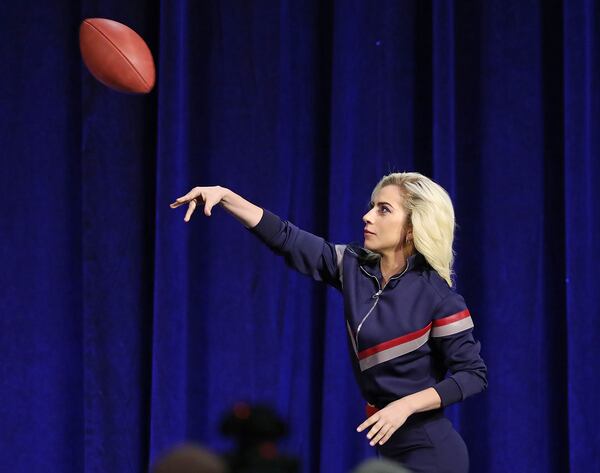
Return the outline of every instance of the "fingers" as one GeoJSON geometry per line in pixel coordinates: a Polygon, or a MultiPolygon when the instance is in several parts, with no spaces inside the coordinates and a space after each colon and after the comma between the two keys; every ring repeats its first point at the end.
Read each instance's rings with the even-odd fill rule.
{"type": "Polygon", "coordinates": [[[172,203],[170,205],[171,208],[176,208],[182,205],[184,205],[190,202],[193,198],[187,195],[178,198],[172,203]]]}
{"type": "Polygon", "coordinates": [[[189,201],[184,198],[186,197],[179,197],[181,198],[177,198],[174,202],[170,204],[170,207],[174,209],[178,207],[187,203],[189,201]]]}
{"type": "Polygon", "coordinates": [[[197,203],[196,199],[192,199],[189,203],[189,206],[186,213],[184,220],[185,222],[189,222],[194,211],[197,205],[197,203]]]}
{"type": "Polygon", "coordinates": [[[183,196],[182,196],[178,198],[172,203],[170,205],[171,208],[176,208],[180,206],[188,203],[199,196],[196,187],[189,192],[183,196]]]}
{"type": "MultiPolygon", "coordinates": [[[[371,429],[367,435],[368,440],[369,439],[373,439],[378,433],[386,424],[386,420],[380,419],[371,429]]],[[[372,440],[371,445],[372,445],[376,444],[372,440]]]]}
{"type": "Polygon", "coordinates": [[[212,209],[221,199],[215,199],[214,193],[204,191],[205,188],[195,188],[183,196],[178,198],[170,204],[170,207],[174,209],[187,203],[189,206],[184,219],[187,223],[189,221],[199,202],[204,204],[204,214],[207,216],[211,216],[212,209]]]}
{"type": "Polygon", "coordinates": [[[374,414],[361,424],[357,429],[358,433],[362,431],[371,425],[375,424],[378,420],[379,422],[380,417],[378,414],[374,414]]]}
{"type": "Polygon", "coordinates": [[[210,202],[208,199],[205,203],[204,208],[204,214],[209,217],[211,216],[211,212],[212,208],[216,203],[217,202],[210,202]]]}
{"type": "Polygon", "coordinates": [[[389,439],[397,429],[397,428],[394,427],[389,429],[383,438],[380,442],[380,445],[382,445],[388,441],[389,439]]]}
{"type": "Polygon", "coordinates": [[[371,446],[374,446],[384,438],[393,427],[391,424],[384,424],[377,434],[370,443],[371,446]]]}
{"type": "Polygon", "coordinates": [[[370,426],[372,427],[366,437],[370,440],[370,445],[374,446],[378,443],[381,445],[388,441],[398,427],[387,419],[382,418],[379,413],[377,413],[370,417],[357,428],[357,432],[361,432],[370,426]]]}
{"type": "Polygon", "coordinates": [[[180,197],[170,204],[170,207],[174,209],[186,204],[188,204],[188,208],[184,220],[185,222],[189,222],[198,204],[198,200],[204,203],[204,212],[206,216],[211,216],[212,207],[218,202],[212,202],[211,200],[210,193],[208,196],[203,190],[204,188],[195,187],[189,192],[183,196],[180,197]]]}

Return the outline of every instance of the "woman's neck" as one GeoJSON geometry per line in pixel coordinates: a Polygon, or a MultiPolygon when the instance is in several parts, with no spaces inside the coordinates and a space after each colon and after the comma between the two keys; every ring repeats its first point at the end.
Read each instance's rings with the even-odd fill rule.
{"type": "Polygon", "coordinates": [[[380,262],[380,269],[384,285],[387,284],[390,277],[401,272],[405,269],[407,262],[407,258],[402,251],[398,251],[390,254],[382,254],[380,262]]]}

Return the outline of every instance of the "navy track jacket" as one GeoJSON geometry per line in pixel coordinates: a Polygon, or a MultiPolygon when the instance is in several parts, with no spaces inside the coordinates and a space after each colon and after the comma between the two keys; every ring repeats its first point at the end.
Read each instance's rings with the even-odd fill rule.
{"type": "Polygon", "coordinates": [[[378,259],[373,259],[365,249],[351,245],[334,245],[264,210],[264,214],[258,225],[250,230],[277,254],[284,256],[288,265],[318,281],[326,282],[342,292],[344,299],[344,308],[353,368],[363,396],[368,402],[380,408],[395,400],[430,387],[436,389],[444,407],[484,390],[487,386],[487,369],[480,355],[480,344],[472,337],[473,321],[463,298],[450,287],[419,253],[410,256],[404,271],[390,278],[384,289],[380,287],[381,274],[378,259]]]}

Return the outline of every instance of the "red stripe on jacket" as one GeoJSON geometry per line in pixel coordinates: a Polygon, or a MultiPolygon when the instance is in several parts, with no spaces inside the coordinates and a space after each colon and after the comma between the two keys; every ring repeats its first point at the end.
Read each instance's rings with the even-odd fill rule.
{"type": "Polygon", "coordinates": [[[444,326],[458,321],[471,316],[468,309],[464,309],[464,310],[455,314],[433,321],[433,326],[436,327],[444,326]]]}
{"type": "Polygon", "coordinates": [[[364,350],[358,353],[358,358],[363,359],[367,357],[385,350],[411,341],[416,339],[422,336],[426,333],[431,329],[432,323],[430,323],[424,328],[396,338],[379,344],[372,347],[364,350]]]}

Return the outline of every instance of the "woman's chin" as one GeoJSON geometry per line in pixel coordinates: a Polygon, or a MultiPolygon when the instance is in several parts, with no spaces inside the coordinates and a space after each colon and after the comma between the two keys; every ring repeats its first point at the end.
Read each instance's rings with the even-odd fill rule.
{"type": "Polygon", "coordinates": [[[372,244],[366,239],[365,239],[363,247],[368,250],[374,252],[376,250],[372,244]]]}

